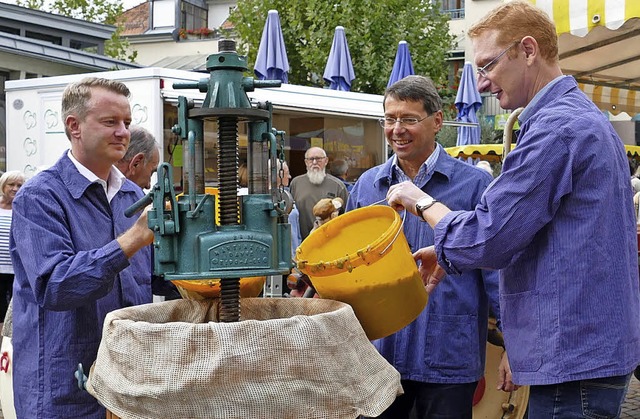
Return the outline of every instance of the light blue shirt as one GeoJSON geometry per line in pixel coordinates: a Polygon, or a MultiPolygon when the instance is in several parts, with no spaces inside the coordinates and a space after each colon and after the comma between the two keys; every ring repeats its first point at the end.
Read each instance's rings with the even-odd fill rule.
{"type": "Polygon", "coordinates": [[[500,294],[502,328],[515,384],[542,385],[585,379],[628,374],[640,363],[640,299],[635,215],[629,179],[628,163],[623,143],[605,117],[579,89],[574,79],[568,76],[562,78],[533,101],[521,115],[517,145],[504,161],[502,173],[485,192],[479,206],[473,211],[452,211],[436,225],[436,249],[440,264],[452,274],[479,266],[501,269],[500,294]]]}

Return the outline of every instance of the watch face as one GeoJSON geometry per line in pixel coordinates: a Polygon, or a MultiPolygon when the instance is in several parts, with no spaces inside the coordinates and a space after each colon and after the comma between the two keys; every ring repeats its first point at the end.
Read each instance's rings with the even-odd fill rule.
{"type": "Polygon", "coordinates": [[[427,196],[429,197],[424,197],[417,201],[416,204],[417,207],[423,208],[431,205],[434,201],[433,197],[427,196]]]}

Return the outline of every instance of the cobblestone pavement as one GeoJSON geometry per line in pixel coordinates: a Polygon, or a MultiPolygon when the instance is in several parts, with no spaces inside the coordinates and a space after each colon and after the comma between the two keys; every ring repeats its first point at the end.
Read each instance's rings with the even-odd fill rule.
{"type": "Polygon", "coordinates": [[[632,377],[629,386],[629,388],[625,402],[623,405],[621,416],[621,419],[640,419],[640,382],[634,377],[632,377]]]}

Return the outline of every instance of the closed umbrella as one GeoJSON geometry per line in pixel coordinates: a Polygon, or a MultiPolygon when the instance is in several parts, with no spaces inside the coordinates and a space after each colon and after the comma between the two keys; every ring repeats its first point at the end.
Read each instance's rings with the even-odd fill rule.
{"type": "Polygon", "coordinates": [[[387,87],[391,86],[395,82],[400,80],[407,76],[415,74],[410,53],[408,43],[403,40],[399,42],[397,51],[390,78],[387,87]]]}
{"type": "Polygon", "coordinates": [[[463,68],[462,76],[460,82],[455,101],[455,105],[458,111],[457,117],[457,121],[465,123],[475,123],[475,125],[463,126],[458,127],[457,145],[460,146],[480,143],[480,136],[481,132],[476,113],[482,105],[482,100],[478,90],[475,72],[471,63],[467,61],[463,68]]]}
{"type": "Polygon", "coordinates": [[[270,10],[267,17],[257,55],[254,70],[256,77],[261,80],[280,80],[284,83],[288,83],[288,79],[289,65],[283,36],[278,13],[276,10],[270,10]]]}
{"type": "Polygon", "coordinates": [[[329,88],[335,90],[350,91],[352,81],[355,79],[355,75],[349,50],[343,26],[336,26],[332,45],[323,76],[323,77],[329,84],[329,88]]]}

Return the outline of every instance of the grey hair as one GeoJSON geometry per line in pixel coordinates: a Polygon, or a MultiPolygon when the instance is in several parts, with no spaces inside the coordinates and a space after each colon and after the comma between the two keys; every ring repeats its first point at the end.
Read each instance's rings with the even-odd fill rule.
{"type": "Polygon", "coordinates": [[[330,166],[329,171],[333,176],[342,176],[346,174],[349,168],[349,165],[347,161],[343,159],[337,159],[332,162],[330,166]]]}
{"type": "Polygon", "coordinates": [[[412,75],[404,78],[396,82],[387,88],[384,95],[383,105],[388,97],[402,101],[407,101],[422,102],[425,111],[430,115],[442,110],[442,101],[434,84],[430,78],[424,76],[412,75]]]}
{"type": "Polygon", "coordinates": [[[146,161],[151,159],[154,151],[160,147],[158,143],[150,132],[141,126],[130,126],[129,128],[131,135],[129,146],[125,155],[120,161],[123,162],[130,162],[136,154],[142,153],[146,161]]]}

